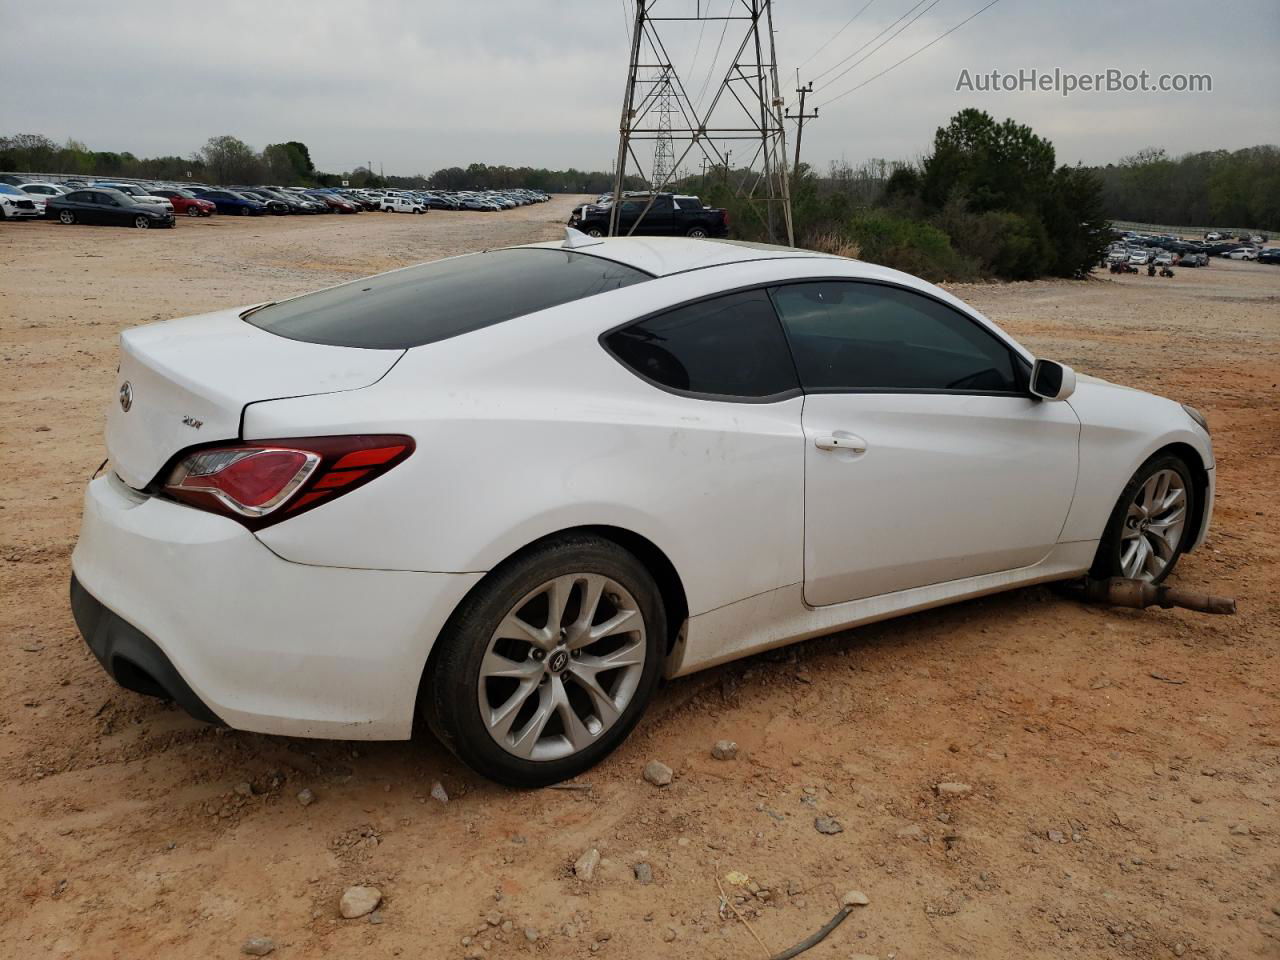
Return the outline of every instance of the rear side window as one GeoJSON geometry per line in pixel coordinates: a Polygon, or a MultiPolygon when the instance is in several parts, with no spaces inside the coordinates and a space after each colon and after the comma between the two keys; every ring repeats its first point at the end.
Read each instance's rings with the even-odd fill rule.
{"type": "Polygon", "coordinates": [[[606,336],[605,344],[620,361],[644,378],[666,388],[729,399],[773,399],[798,388],[795,370],[777,317],[764,290],[755,290],[704,300],[637,322],[606,336]]]}
{"type": "Polygon", "coordinates": [[[269,305],[246,316],[247,322],[282,337],[319,344],[378,349],[404,349],[432,343],[521,316],[650,279],[649,274],[609,260],[561,249],[524,248],[493,251],[415,266],[269,305]]]}

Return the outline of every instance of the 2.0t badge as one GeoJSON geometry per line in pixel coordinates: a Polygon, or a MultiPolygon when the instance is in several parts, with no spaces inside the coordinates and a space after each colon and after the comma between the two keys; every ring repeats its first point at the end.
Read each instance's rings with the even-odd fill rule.
{"type": "Polygon", "coordinates": [[[119,392],[119,401],[121,408],[124,412],[128,412],[131,408],[133,401],[133,389],[129,380],[122,383],[119,392]]]}

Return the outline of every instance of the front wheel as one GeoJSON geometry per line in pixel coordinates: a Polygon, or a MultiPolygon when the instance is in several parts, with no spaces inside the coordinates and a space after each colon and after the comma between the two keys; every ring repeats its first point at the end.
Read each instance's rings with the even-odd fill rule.
{"type": "Polygon", "coordinates": [[[252,214],[252,210],[248,207],[242,207],[238,209],[241,216],[248,216],[252,214]]]}
{"type": "Polygon", "coordinates": [[[1196,492],[1188,466],[1180,457],[1166,454],[1153,457],[1140,467],[1123,490],[1107,524],[1090,573],[1095,578],[1123,577],[1158,583],[1168,576],[1195,534],[1189,522],[1196,514],[1196,492]]]}
{"type": "Polygon", "coordinates": [[[188,207],[186,213],[188,217],[197,217],[201,215],[201,212],[199,208],[193,205],[188,207]]]}
{"type": "Polygon", "coordinates": [[[59,213],[59,218],[60,222],[66,225],[71,225],[75,223],[75,215],[73,211],[69,210],[64,210],[59,213]]]}
{"type": "Polygon", "coordinates": [[[138,229],[149,229],[150,225],[150,219],[142,214],[134,218],[134,227],[138,229]]]}
{"type": "Polygon", "coordinates": [[[422,687],[423,711],[433,731],[463,762],[484,776],[513,787],[538,787],[573,777],[599,762],[621,743],[635,725],[655,690],[666,645],[666,623],[661,595],[650,573],[635,557],[612,542],[585,534],[552,540],[498,567],[459,607],[440,636],[437,653],[422,687]]]}

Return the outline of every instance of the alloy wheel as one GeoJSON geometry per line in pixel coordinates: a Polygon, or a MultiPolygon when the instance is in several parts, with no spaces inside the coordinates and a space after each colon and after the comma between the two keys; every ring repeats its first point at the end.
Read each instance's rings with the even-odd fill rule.
{"type": "Polygon", "coordinates": [[[491,636],[481,664],[477,688],[481,717],[491,738],[508,753],[527,760],[542,761],[562,759],[586,749],[619,720],[639,688],[647,657],[646,630],[643,614],[634,596],[617,581],[597,573],[575,573],[548,580],[514,603],[491,636]]]}
{"type": "Polygon", "coordinates": [[[59,218],[62,223],[69,225],[75,223],[75,216],[73,212],[69,210],[64,210],[59,213],[59,218]]]}
{"type": "Polygon", "coordinates": [[[134,226],[139,229],[149,229],[150,225],[149,219],[145,216],[139,216],[135,218],[134,226]]]}
{"type": "Polygon", "coordinates": [[[1183,479],[1174,469],[1164,468],[1153,473],[1135,493],[1128,507],[1121,531],[1120,566],[1124,577],[1152,581],[1160,576],[1178,551],[1186,528],[1188,497],[1183,479]]]}
{"type": "Polygon", "coordinates": [[[193,205],[188,207],[186,212],[189,217],[198,217],[201,211],[197,206],[193,205]]]}

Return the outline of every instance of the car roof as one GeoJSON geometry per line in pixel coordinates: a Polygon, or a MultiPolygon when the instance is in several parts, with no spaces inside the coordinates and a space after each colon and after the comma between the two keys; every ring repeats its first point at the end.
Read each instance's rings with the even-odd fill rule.
{"type": "MultiPolygon", "coordinates": [[[[656,276],[665,276],[697,269],[754,261],[793,258],[847,259],[818,252],[761,243],[727,240],[645,236],[641,237],[609,237],[571,248],[576,252],[612,260],[656,276]]],[[[534,248],[558,248],[563,246],[563,240],[525,245],[534,248]]]]}

